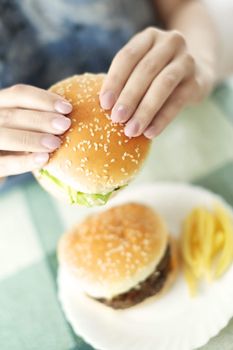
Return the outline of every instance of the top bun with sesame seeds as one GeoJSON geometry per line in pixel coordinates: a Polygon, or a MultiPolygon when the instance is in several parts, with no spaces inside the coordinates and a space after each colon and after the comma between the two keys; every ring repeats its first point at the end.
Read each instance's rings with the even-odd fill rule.
{"type": "Polygon", "coordinates": [[[58,248],[58,255],[61,271],[66,279],[66,283],[93,298],[113,308],[126,308],[137,304],[150,297],[161,295],[170,287],[176,276],[178,264],[177,254],[175,242],[169,236],[167,228],[162,218],[149,207],[136,203],[125,203],[88,217],[61,238],[58,248]]]}
{"type": "Polygon", "coordinates": [[[147,155],[149,148],[150,142],[144,135],[134,138],[128,138],[124,133],[124,126],[121,124],[113,124],[110,118],[110,111],[105,111],[100,107],[99,98],[99,93],[105,74],[85,74],[81,75],[76,75],[57,83],[50,88],[51,91],[60,95],[72,103],[73,109],[69,116],[73,120],[70,128],[62,137],[62,143],[60,148],[52,154],[48,163],[45,167],[35,174],[35,175],[44,188],[56,195],[67,199],[71,202],[87,206],[91,206],[105,204],[112,194],[112,193],[128,184],[130,180],[134,177],[141,167],[147,155]]]}

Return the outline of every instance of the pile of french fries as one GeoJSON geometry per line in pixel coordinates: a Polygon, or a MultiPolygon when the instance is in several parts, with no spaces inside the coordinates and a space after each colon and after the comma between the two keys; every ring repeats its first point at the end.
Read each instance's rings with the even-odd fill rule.
{"type": "Polygon", "coordinates": [[[209,282],[222,276],[227,270],[233,261],[233,223],[230,214],[221,205],[216,205],[212,211],[201,207],[193,209],[192,211],[185,220],[181,237],[181,250],[183,263],[184,275],[189,287],[190,293],[193,297],[197,294],[199,282],[204,279],[209,282]]]}

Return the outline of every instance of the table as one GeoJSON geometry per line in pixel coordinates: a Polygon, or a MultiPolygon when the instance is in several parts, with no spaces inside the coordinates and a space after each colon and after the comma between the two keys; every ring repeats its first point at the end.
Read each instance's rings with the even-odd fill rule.
{"type": "MultiPolygon", "coordinates": [[[[57,300],[56,279],[57,266],[56,253],[57,241],[63,232],[86,213],[88,209],[67,206],[56,201],[43,191],[31,177],[19,177],[16,182],[10,181],[7,188],[0,190],[0,350],[89,350],[93,348],[87,344],[79,337],[75,335],[64,317],[57,300]]],[[[161,181],[182,181],[189,182],[203,186],[223,196],[233,206],[233,84],[230,82],[218,87],[211,97],[198,107],[190,108],[183,112],[176,120],[163,134],[154,141],[152,150],[143,170],[134,183],[161,181]]],[[[233,318],[228,326],[216,337],[200,350],[233,350],[233,318]]]]}

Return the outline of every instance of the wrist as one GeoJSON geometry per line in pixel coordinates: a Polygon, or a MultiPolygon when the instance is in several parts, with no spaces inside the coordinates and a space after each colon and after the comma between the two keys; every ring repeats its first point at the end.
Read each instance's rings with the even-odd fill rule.
{"type": "Polygon", "coordinates": [[[194,60],[196,60],[196,64],[197,78],[201,83],[202,88],[203,92],[203,96],[206,96],[211,93],[217,83],[217,73],[215,60],[213,58],[205,56],[199,56],[199,57],[194,60]]]}

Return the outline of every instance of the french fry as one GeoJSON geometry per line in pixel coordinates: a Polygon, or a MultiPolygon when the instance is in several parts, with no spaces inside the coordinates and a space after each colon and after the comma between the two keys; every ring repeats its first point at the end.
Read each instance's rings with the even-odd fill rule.
{"type": "Polygon", "coordinates": [[[184,227],[182,237],[182,241],[181,239],[182,246],[181,248],[183,257],[187,264],[191,266],[193,265],[194,261],[193,253],[191,248],[190,241],[191,237],[190,234],[192,231],[192,226],[193,224],[192,219],[192,215],[188,216],[184,223],[184,227]]]}
{"type": "Polygon", "coordinates": [[[190,295],[194,297],[197,293],[197,280],[194,275],[191,269],[192,268],[190,268],[186,266],[184,270],[185,279],[186,279],[189,288],[190,294],[190,295]]]}
{"type": "Polygon", "coordinates": [[[205,220],[206,218],[205,227],[205,232],[204,230],[205,237],[201,238],[203,239],[203,268],[204,274],[205,274],[208,281],[211,281],[212,277],[211,272],[211,262],[213,245],[214,235],[215,224],[212,217],[211,213],[209,211],[205,210],[205,220]]]}
{"type": "Polygon", "coordinates": [[[218,253],[220,252],[223,247],[225,240],[225,236],[223,231],[220,230],[216,232],[212,242],[212,246],[211,259],[213,260],[218,253]]]}
{"type": "Polygon", "coordinates": [[[224,241],[223,245],[216,267],[214,276],[217,278],[221,277],[227,270],[231,264],[233,256],[233,229],[230,220],[229,216],[224,209],[220,207],[216,207],[215,212],[216,218],[222,229],[224,233],[224,241]]]}

